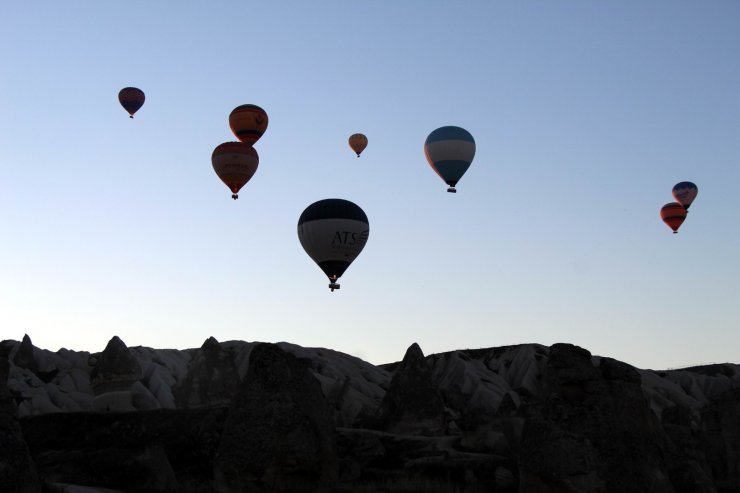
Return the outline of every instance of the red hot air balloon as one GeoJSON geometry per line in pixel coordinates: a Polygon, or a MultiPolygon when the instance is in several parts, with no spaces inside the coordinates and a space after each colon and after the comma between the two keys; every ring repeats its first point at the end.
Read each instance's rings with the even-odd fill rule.
{"type": "Polygon", "coordinates": [[[232,198],[236,200],[240,189],[249,181],[257,170],[259,159],[257,152],[251,145],[241,142],[228,142],[221,144],[214,149],[212,156],[212,163],[214,170],[218,176],[229,188],[232,192],[232,198]]]}
{"type": "Polygon", "coordinates": [[[698,193],[698,187],[694,183],[686,181],[688,182],[681,182],[675,185],[672,190],[672,194],[675,199],[679,203],[688,211],[689,207],[696,197],[698,193]]]}
{"type": "Polygon", "coordinates": [[[675,235],[686,218],[686,210],[680,203],[672,202],[663,206],[660,211],[660,215],[663,222],[671,228],[675,235]]]}
{"type": "Polygon", "coordinates": [[[356,154],[359,159],[361,152],[368,146],[368,141],[367,137],[363,134],[359,133],[355,133],[349,137],[349,145],[356,154]]]}
{"type": "Polygon", "coordinates": [[[252,145],[263,135],[268,125],[268,117],[265,111],[258,106],[250,104],[245,104],[234,109],[229,116],[229,124],[232,131],[239,141],[252,145]]]}
{"type": "Polygon", "coordinates": [[[126,87],[119,92],[118,97],[120,103],[129,114],[131,119],[132,117],[143,105],[145,101],[145,95],[143,91],[134,87],[126,87]]]}

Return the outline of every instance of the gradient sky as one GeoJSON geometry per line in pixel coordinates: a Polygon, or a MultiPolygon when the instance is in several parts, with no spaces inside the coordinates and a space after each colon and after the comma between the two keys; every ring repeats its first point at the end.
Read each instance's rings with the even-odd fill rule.
{"type": "Polygon", "coordinates": [[[114,334],[130,345],[177,348],[199,347],[206,338],[276,341],[333,348],[376,363],[397,361],[414,341],[427,353],[530,342],[569,342],[641,367],[666,368],[709,362],[740,361],[740,201],[740,2],[734,0],[508,1],[202,1],[47,1],[0,3],[0,339],[30,335],[37,347],[100,351],[114,334]],[[367,212],[371,233],[366,248],[341,279],[342,289],[331,294],[324,275],[302,250],[295,231],[298,217],[311,202],[332,196],[352,200],[367,212]],[[234,140],[227,123],[231,109],[246,102],[259,105],[269,113],[269,127],[257,146],[260,168],[235,201],[213,172],[209,156],[219,143],[234,140]],[[468,129],[477,142],[476,158],[453,196],[426,162],[422,147],[429,132],[448,124],[468,129]],[[700,192],[677,236],[658,217],[676,182],[696,182],[700,192]],[[126,85],[144,89],[147,101],[132,121],[118,104],[117,92],[126,85]],[[359,160],[346,145],[353,132],[365,132],[370,144],[359,160]]]}

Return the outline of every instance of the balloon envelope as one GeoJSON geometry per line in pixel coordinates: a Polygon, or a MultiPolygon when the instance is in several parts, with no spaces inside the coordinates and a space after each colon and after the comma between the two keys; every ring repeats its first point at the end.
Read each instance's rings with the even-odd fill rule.
{"type": "Polygon", "coordinates": [[[672,194],[676,201],[682,205],[687,210],[698,194],[698,187],[692,182],[684,181],[686,182],[681,182],[675,185],[672,190],[672,194]]]}
{"type": "Polygon", "coordinates": [[[145,101],[145,95],[143,91],[134,87],[126,87],[119,92],[118,97],[120,103],[129,114],[131,119],[132,117],[143,105],[145,101]]]}
{"type": "Polygon", "coordinates": [[[660,211],[660,215],[663,222],[671,228],[675,235],[686,217],[686,210],[680,203],[672,202],[663,206],[660,211]]]}
{"type": "Polygon", "coordinates": [[[247,104],[236,107],[229,115],[229,124],[232,131],[239,141],[253,145],[264,133],[268,125],[268,117],[265,111],[258,106],[250,104],[247,104]]]}
{"type": "Polygon", "coordinates": [[[321,200],[309,205],[300,216],[298,223],[298,235],[300,243],[306,252],[318,265],[331,281],[330,288],[334,289],[340,287],[335,282],[345,271],[363,249],[369,236],[369,223],[366,215],[362,209],[351,201],[333,198],[321,200]]]}
{"type": "Polygon", "coordinates": [[[454,192],[455,186],[469,167],[474,157],[476,148],[474,139],[468,131],[462,128],[454,126],[447,126],[436,129],[427,137],[424,147],[426,159],[432,168],[450,187],[447,191],[454,192]]]}
{"type": "Polygon", "coordinates": [[[363,150],[367,147],[368,143],[367,137],[363,134],[359,133],[355,133],[349,137],[349,145],[353,151],[357,154],[357,157],[359,157],[363,150]]]}
{"type": "Polygon", "coordinates": [[[241,142],[228,142],[221,144],[215,148],[212,154],[212,163],[214,170],[218,176],[229,188],[232,192],[232,198],[237,199],[239,190],[252,178],[257,169],[259,161],[258,153],[251,145],[241,142]]]}

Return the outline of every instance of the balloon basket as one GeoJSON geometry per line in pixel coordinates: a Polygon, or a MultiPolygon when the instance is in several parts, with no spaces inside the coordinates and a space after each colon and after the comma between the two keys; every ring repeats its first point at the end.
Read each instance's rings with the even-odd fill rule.
{"type": "Polygon", "coordinates": [[[333,282],[332,281],[329,285],[329,287],[332,293],[335,289],[340,289],[340,284],[333,282]]]}
{"type": "Polygon", "coordinates": [[[456,193],[457,191],[454,186],[453,188],[452,186],[447,189],[447,192],[452,193],[456,193]]]}
{"type": "Polygon", "coordinates": [[[232,194],[232,196],[231,196],[233,200],[237,200],[238,198],[238,194],[232,194]]]}

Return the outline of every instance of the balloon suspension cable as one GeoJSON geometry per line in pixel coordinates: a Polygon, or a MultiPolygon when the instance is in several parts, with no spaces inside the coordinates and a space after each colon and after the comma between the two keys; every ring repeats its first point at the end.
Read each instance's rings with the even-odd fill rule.
{"type": "Polygon", "coordinates": [[[330,282],[329,287],[332,293],[335,289],[340,289],[340,285],[336,282],[338,278],[336,274],[329,277],[330,282]]]}
{"type": "Polygon", "coordinates": [[[457,191],[454,186],[450,186],[447,190],[447,192],[452,193],[456,193],[457,191]]]}
{"type": "Polygon", "coordinates": [[[237,200],[238,198],[238,194],[232,194],[232,199],[237,200]]]}

